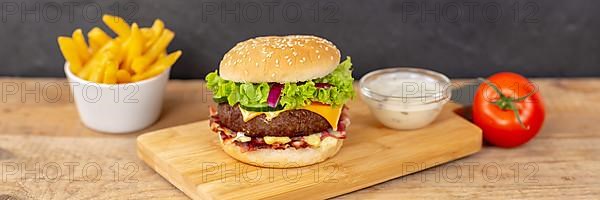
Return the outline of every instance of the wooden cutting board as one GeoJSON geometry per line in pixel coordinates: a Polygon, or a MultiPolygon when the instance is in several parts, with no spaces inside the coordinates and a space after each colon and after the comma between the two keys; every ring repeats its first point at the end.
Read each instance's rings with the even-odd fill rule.
{"type": "Polygon", "coordinates": [[[193,199],[311,199],[332,197],[353,191],[454,160],[480,151],[482,138],[480,129],[455,113],[460,106],[453,103],[447,104],[438,118],[430,125],[422,129],[411,131],[399,131],[386,128],[373,117],[366,106],[358,98],[349,103],[352,124],[349,128],[346,141],[338,154],[325,162],[300,168],[282,169],[261,168],[241,163],[230,157],[221,150],[217,136],[209,130],[208,120],[165,129],[141,135],[137,139],[137,148],[139,157],[166,179],[193,199]]]}

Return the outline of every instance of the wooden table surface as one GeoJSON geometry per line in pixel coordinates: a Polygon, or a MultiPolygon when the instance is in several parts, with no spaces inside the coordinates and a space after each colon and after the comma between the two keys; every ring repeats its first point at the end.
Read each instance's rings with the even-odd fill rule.
{"type": "MultiPolygon", "coordinates": [[[[210,94],[204,89],[202,81],[187,81],[171,80],[168,86],[162,116],[156,124],[140,132],[122,135],[108,135],[89,130],[81,124],[64,79],[29,79],[0,77],[1,94],[0,117],[0,198],[13,197],[20,199],[67,199],[98,198],[102,199],[127,198],[137,199],[160,198],[187,199],[187,197],[137,158],[135,148],[135,137],[145,132],[207,119],[208,107],[211,101],[210,94]]],[[[477,154],[446,164],[344,195],[338,198],[351,199],[397,199],[416,198],[439,199],[459,198],[496,199],[600,199],[600,92],[600,79],[535,79],[545,100],[547,116],[544,126],[536,138],[524,146],[512,150],[486,146],[477,154]]],[[[420,165],[416,163],[400,170],[409,170],[420,165]]]]}

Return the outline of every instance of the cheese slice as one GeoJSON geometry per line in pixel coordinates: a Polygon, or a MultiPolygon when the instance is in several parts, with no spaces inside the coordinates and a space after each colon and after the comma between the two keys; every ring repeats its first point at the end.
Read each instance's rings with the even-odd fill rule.
{"type": "MultiPolygon", "coordinates": [[[[331,126],[333,130],[337,130],[337,127],[339,119],[340,118],[343,106],[339,106],[335,108],[331,106],[326,104],[317,103],[314,103],[298,109],[302,109],[310,111],[320,115],[326,119],[326,120],[331,126]]],[[[244,109],[239,108],[243,117],[244,123],[262,114],[265,114],[267,120],[270,120],[277,116],[282,112],[287,110],[282,110],[271,112],[258,112],[248,111],[244,109]]]]}
{"type": "Polygon", "coordinates": [[[304,109],[318,114],[325,118],[329,123],[331,126],[333,130],[337,130],[337,128],[338,122],[342,112],[343,106],[339,106],[335,108],[330,105],[317,103],[313,103],[300,109],[304,109]]]}

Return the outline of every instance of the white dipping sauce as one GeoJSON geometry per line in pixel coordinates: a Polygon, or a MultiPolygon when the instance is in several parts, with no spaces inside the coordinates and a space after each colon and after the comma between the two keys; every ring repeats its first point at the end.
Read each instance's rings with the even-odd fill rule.
{"type": "Polygon", "coordinates": [[[390,68],[372,72],[366,75],[360,80],[361,96],[368,105],[371,111],[378,120],[386,126],[391,128],[405,130],[421,128],[433,122],[440,112],[443,106],[450,98],[450,82],[447,77],[439,73],[427,70],[414,68],[390,68]]]}

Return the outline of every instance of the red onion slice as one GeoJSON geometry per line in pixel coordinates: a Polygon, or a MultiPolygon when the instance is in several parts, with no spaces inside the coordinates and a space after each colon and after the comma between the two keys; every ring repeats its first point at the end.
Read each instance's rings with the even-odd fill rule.
{"type": "Polygon", "coordinates": [[[278,83],[273,83],[270,88],[270,89],[267,101],[268,105],[273,108],[277,107],[278,102],[280,98],[281,93],[283,88],[283,85],[278,83]]]}
{"type": "Polygon", "coordinates": [[[332,85],[328,83],[315,83],[315,87],[320,88],[326,88],[324,89],[331,87],[332,87],[332,85]]]}

